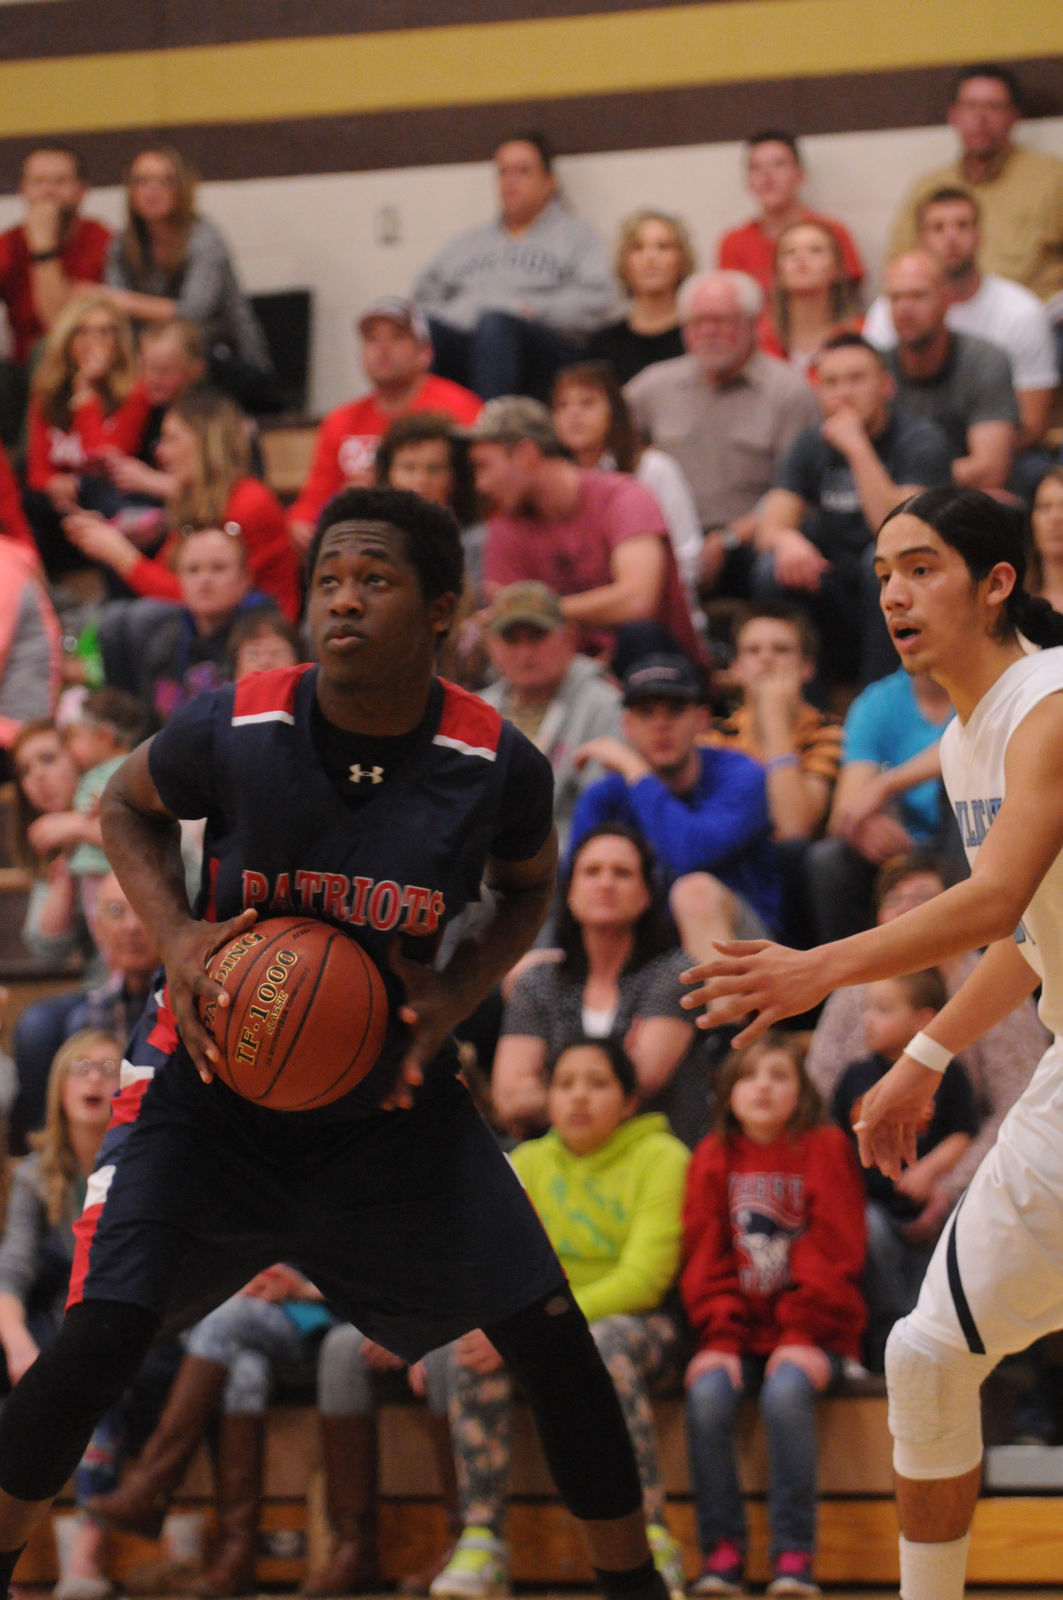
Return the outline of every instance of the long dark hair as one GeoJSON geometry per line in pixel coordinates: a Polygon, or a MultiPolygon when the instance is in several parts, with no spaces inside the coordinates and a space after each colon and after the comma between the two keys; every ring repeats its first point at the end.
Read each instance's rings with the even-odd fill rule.
{"type": "Polygon", "coordinates": [[[178,149],[164,143],[148,144],[134,156],[126,175],[127,220],[122,236],[122,249],[138,288],[143,287],[153,266],[159,267],[166,276],[168,293],[176,298],[181,287],[190,233],[197,219],[196,202],[197,175],[178,149]],[[155,257],[147,226],[137,213],[133,203],[132,169],[140,157],[147,154],[159,156],[170,165],[174,183],[174,206],[169,220],[176,226],[173,245],[165,258],[155,257]]]}
{"type": "Polygon", "coordinates": [[[1034,536],[1033,519],[1037,497],[1043,485],[1050,480],[1063,485],[1063,466],[1053,466],[1046,471],[1039,481],[1032,500],[1027,510],[1026,535],[1026,551],[1027,563],[1026,586],[1032,594],[1037,595],[1044,585],[1044,568],[1043,561],[1034,536]]]}
{"type": "Polygon", "coordinates": [[[637,1093],[638,1085],[636,1070],[621,1040],[612,1035],[594,1037],[584,1034],[579,1034],[566,1039],[549,1062],[547,1068],[547,1080],[552,1081],[557,1066],[563,1056],[573,1049],[593,1049],[599,1051],[607,1060],[611,1071],[627,1096],[637,1093]]]}
{"type": "Polygon", "coordinates": [[[604,443],[605,450],[616,462],[616,470],[634,474],[642,451],[638,433],[611,362],[603,360],[586,360],[561,369],[555,381],[550,402],[555,406],[564,388],[572,386],[597,390],[606,400],[610,409],[610,424],[604,443]]]}
{"type": "Polygon", "coordinates": [[[1021,514],[979,490],[944,486],[921,491],[894,508],[883,521],[881,528],[900,514],[908,514],[923,522],[961,556],[975,584],[985,579],[996,564],[1004,561],[1015,569],[1016,583],[1005,603],[1000,621],[999,637],[1018,632],[1040,648],[1063,645],[1063,618],[1046,600],[1030,594],[1025,587],[1026,551],[1021,514]]]}
{"type": "Polygon", "coordinates": [[[599,824],[582,838],[572,852],[559,886],[560,898],[557,927],[557,943],[562,951],[560,970],[572,980],[583,983],[589,974],[581,927],[568,905],[568,895],[577,861],[588,844],[599,837],[618,837],[631,843],[638,854],[641,876],[649,894],[649,904],[633,926],[633,951],[623,970],[624,974],[639,971],[651,960],[678,946],[658,878],[656,857],[650,845],[639,831],[620,821],[599,824]]]}

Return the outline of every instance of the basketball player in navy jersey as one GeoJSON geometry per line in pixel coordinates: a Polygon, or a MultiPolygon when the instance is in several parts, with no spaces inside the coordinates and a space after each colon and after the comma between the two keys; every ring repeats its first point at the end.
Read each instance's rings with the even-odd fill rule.
{"type": "Polygon", "coordinates": [[[919,494],[892,512],[878,532],[876,559],[883,612],[905,668],[928,673],[946,689],[957,713],[941,742],[942,771],[971,867],[971,878],[886,926],[804,953],[762,943],[718,945],[719,956],[685,975],[699,986],[685,1003],[707,1002],[712,1023],[754,1015],[734,1041],[739,1047],[784,1016],[802,1012],[837,987],[916,971],[968,949],[987,948],[973,974],[863,1101],[856,1126],[863,1160],[897,1178],[903,1161],[915,1161],[915,1141],[947,1063],[1042,984],[1039,1016],[1055,1037],[947,1226],[929,1267],[915,1312],[895,1325],[887,1345],[886,1366],[901,1540],[901,1600],[960,1600],[981,1469],[980,1385],[999,1360],[1063,1325],[1063,650],[1063,617],[1024,590],[1025,556],[1017,518],[978,491],[943,488],[919,494]]]}
{"type": "Polygon", "coordinates": [[[550,768],[531,744],[480,700],[435,678],[434,656],[453,619],[463,580],[460,535],[450,514],[397,490],[350,490],[327,506],[308,556],[309,619],[318,665],[263,673],[189,703],[116,774],[102,805],[105,847],[124,888],[163,953],[168,993],[132,1040],[111,1128],[80,1222],[70,1298],[60,1335],[25,1376],[0,1414],[0,1546],[9,1579],[21,1546],[77,1463],[96,1419],[127,1386],[159,1327],[190,1323],[278,1258],[297,1264],[342,1315],[407,1360],[480,1326],[528,1391],[548,1460],[565,1503],[581,1521],[606,1595],[666,1600],[646,1539],[637,1471],[614,1388],[530,1204],[455,1073],[451,1028],[475,1007],[532,941],[551,900],[555,861],[550,768]],[[197,1016],[197,1005],[223,997],[204,969],[208,956],[256,917],[295,911],[347,927],[377,961],[392,987],[396,1021],[381,1060],[357,1089],[331,1106],[293,1115],[244,1102],[213,1075],[218,1050],[197,1016]],[[486,878],[495,898],[494,920],[438,973],[430,965],[442,931],[486,878]],[[177,818],[207,817],[202,892],[194,915],[183,889],[177,818]]]}

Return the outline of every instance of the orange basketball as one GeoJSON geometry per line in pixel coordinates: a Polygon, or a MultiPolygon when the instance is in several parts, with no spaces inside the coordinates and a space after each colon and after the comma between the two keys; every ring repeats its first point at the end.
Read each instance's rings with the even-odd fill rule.
{"type": "Polygon", "coordinates": [[[278,1110],[299,1111],[327,1105],[353,1089],[373,1067],[383,1046],[388,1022],[388,998],[378,969],[354,938],[319,920],[287,917],[261,921],[217,951],[211,959],[209,974],[230,995],[229,1007],[204,1006],[202,1019],[220,1047],[221,1059],[214,1070],[233,1090],[254,1104],[278,1110]]]}

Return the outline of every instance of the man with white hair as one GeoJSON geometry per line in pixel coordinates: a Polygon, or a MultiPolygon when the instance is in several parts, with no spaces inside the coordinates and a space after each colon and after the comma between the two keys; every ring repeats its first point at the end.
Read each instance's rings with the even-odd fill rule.
{"type": "Polygon", "coordinates": [[[654,444],[675,457],[690,481],[705,534],[699,574],[704,587],[741,588],[751,560],[756,505],[773,483],[778,466],[796,435],[817,420],[817,404],[808,383],[783,363],[761,353],[756,346],[756,326],[763,298],[759,285],[746,273],[722,270],[689,277],[679,294],[679,307],[687,355],[646,368],[628,383],[624,391],[638,425],[654,444]]]}

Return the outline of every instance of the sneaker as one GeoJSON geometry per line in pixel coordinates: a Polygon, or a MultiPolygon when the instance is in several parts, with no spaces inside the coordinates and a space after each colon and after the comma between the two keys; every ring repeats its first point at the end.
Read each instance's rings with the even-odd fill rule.
{"type": "Polygon", "coordinates": [[[647,1535],[655,1566],[666,1586],[672,1600],[681,1600],[685,1594],[686,1580],[682,1547],[663,1524],[656,1523],[647,1525],[647,1535]]]}
{"type": "Polygon", "coordinates": [[[505,1543],[495,1538],[489,1528],[472,1526],[464,1529],[446,1566],[431,1584],[429,1592],[432,1597],[457,1600],[482,1600],[507,1594],[509,1587],[509,1556],[505,1543]]]}
{"type": "Polygon", "coordinates": [[[744,1562],[744,1549],[736,1540],[720,1539],[704,1561],[701,1573],[692,1585],[691,1593],[696,1595],[743,1594],[744,1562]]]}
{"type": "Polygon", "coordinates": [[[822,1593],[813,1578],[811,1553],[803,1551],[782,1551],[775,1560],[775,1575],[767,1590],[769,1595],[798,1596],[818,1596],[822,1593]]]}

